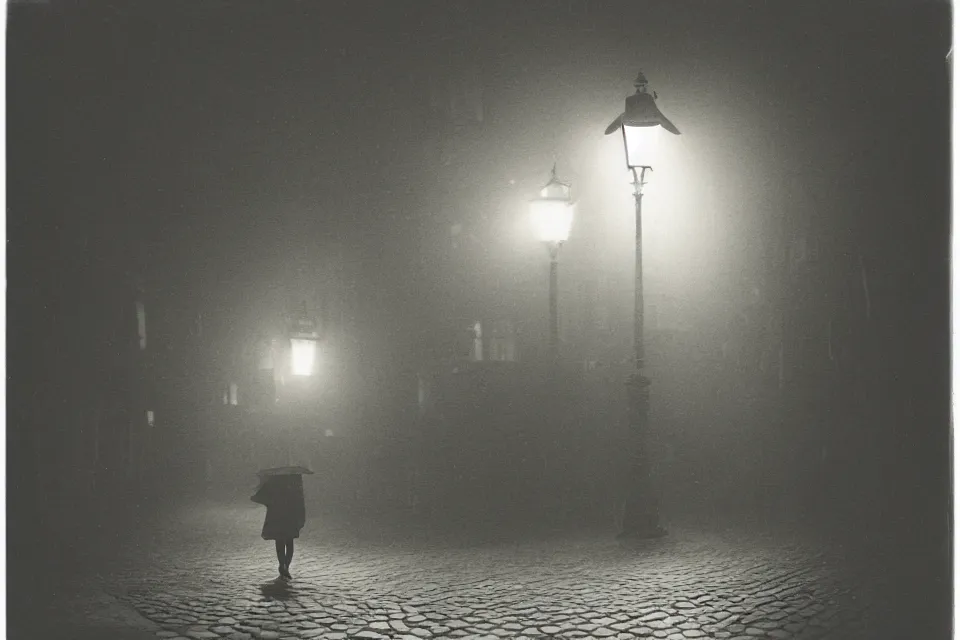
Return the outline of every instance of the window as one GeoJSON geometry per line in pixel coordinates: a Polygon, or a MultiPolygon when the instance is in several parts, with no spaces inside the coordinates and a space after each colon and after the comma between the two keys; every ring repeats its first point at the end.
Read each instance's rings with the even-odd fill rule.
{"type": "Polygon", "coordinates": [[[146,416],[147,424],[150,428],[155,426],[155,416],[154,411],[150,410],[146,410],[146,416]]]}
{"type": "Polygon", "coordinates": [[[492,352],[491,359],[495,361],[510,362],[514,361],[515,357],[510,343],[507,338],[501,337],[497,337],[492,340],[491,348],[492,352]]]}
{"type": "Polygon", "coordinates": [[[238,400],[239,396],[238,393],[239,389],[237,383],[230,383],[227,387],[223,388],[222,395],[222,401],[223,405],[227,405],[234,406],[238,405],[238,400]]]}
{"type": "Polygon", "coordinates": [[[139,346],[141,350],[145,350],[146,346],[146,324],[145,307],[143,301],[138,301],[136,304],[136,309],[138,330],[139,342],[139,346]]]}
{"type": "Polygon", "coordinates": [[[477,321],[473,328],[473,344],[472,359],[478,362],[483,360],[483,343],[481,322],[477,321]]]}
{"type": "Polygon", "coordinates": [[[494,332],[490,342],[490,359],[496,361],[509,362],[513,362],[517,360],[515,331],[512,323],[508,321],[499,321],[494,326],[494,332]]]}
{"type": "Polygon", "coordinates": [[[424,410],[427,402],[428,392],[428,384],[423,376],[418,376],[418,405],[421,410],[424,410]]]}

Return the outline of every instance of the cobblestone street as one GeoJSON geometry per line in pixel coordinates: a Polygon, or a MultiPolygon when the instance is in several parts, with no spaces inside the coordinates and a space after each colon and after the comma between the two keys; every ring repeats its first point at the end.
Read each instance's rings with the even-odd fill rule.
{"type": "Polygon", "coordinates": [[[606,534],[466,544],[454,541],[418,543],[415,537],[391,538],[386,531],[360,543],[346,533],[310,520],[297,544],[290,583],[278,580],[273,545],[259,538],[263,509],[253,505],[195,508],[137,535],[100,574],[98,587],[144,619],[142,627],[157,637],[204,640],[392,638],[525,637],[599,638],[872,638],[865,625],[867,591],[853,583],[828,554],[809,551],[799,544],[759,536],[747,542],[743,537],[675,530],[669,538],[625,547],[606,534]]]}

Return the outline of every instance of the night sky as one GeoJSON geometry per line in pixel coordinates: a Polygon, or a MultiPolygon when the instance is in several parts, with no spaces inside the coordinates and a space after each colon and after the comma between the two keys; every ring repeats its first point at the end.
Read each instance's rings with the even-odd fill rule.
{"type": "Polygon", "coordinates": [[[514,144],[496,147],[496,158],[478,156],[465,163],[479,194],[495,197],[510,174],[528,179],[553,155],[566,153],[617,109],[637,67],[646,69],[668,110],[711,175],[714,204],[743,238],[800,201],[815,203],[825,218],[869,217],[871,224],[900,209],[893,200],[931,171],[923,164],[944,151],[922,127],[943,127],[922,114],[930,105],[931,84],[949,47],[945,7],[929,3],[625,3],[600,7],[590,3],[402,3],[169,3],[104,3],[56,3],[14,6],[10,22],[10,98],[11,206],[35,197],[73,229],[62,231],[72,243],[130,228],[149,248],[143,259],[193,265],[209,260],[234,267],[238,250],[252,269],[299,231],[353,233],[375,252],[394,231],[385,200],[407,209],[418,206],[416,149],[430,76],[476,68],[496,135],[514,144]],[[379,241],[360,230],[370,223],[380,226],[379,241]],[[922,160],[901,165],[905,153],[922,160]],[[503,167],[505,176],[491,174],[490,166],[503,167]]]}

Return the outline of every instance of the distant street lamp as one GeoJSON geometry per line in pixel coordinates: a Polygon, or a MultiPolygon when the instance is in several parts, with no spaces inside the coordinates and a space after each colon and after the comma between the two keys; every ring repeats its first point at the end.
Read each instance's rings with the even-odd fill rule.
{"type": "Polygon", "coordinates": [[[297,338],[291,338],[291,371],[294,376],[312,376],[314,373],[316,358],[316,338],[295,337],[297,338]]]}
{"type": "Polygon", "coordinates": [[[314,375],[316,370],[317,348],[319,337],[315,324],[308,316],[306,312],[306,303],[300,317],[292,328],[290,336],[291,358],[291,375],[302,377],[309,377],[314,375]]]}
{"type": "Polygon", "coordinates": [[[624,112],[607,127],[605,134],[609,135],[619,129],[623,136],[626,164],[632,175],[634,188],[636,227],[635,252],[635,309],[634,332],[635,369],[627,381],[631,405],[631,433],[635,439],[630,466],[628,494],[624,510],[621,537],[642,538],[660,537],[666,533],[659,523],[659,507],[651,476],[649,454],[649,387],[652,381],[643,373],[645,356],[644,349],[643,246],[642,241],[642,200],[647,171],[652,171],[659,139],[663,130],[679,136],[679,130],[660,112],[655,101],[658,95],[649,91],[647,78],[640,71],[634,84],[636,93],[626,98],[624,112]]]}
{"type": "Polygon", "coordinates": [[[291,375],[287,389],[284,415],[287,465],[293,465],[303,462],[296,459],[302,451],[302,436],[304,432],[311,432],[315,427],[308,425],[312,419],[310,411],[318,399],[315,394],[318,390],[316,380],[318,365],[318,346],[320,335],[317,324],[308,312],[305,301],[299,313],[295,318],[288,318],[290,353],[289,371],[291,375]]]}
{"type": "Polygon", "coordinates": [[[558,355],[559,347],[558,283],[558,266],[560,249],[569,236],[573,220],[573,204],[570,198],[570,185],[557,180],[555,163],[554,164],[549,182],[541,189],[539,197],[530,201],[530,216],[537,236],[546,245],[550,258],[549,294],[550,354],[555,360],[558,355]]]}

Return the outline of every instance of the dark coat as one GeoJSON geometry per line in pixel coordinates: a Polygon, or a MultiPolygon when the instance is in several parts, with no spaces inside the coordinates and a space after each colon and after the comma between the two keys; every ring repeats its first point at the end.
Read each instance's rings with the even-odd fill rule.
{"type": "Polygon", "coordinates": [[[268,507],[261,535],[264,540],[285,540],[299,537],[299,533],[305,523],[305,510],[302,475],[281,475],[266,478],[251,500],[268,507]]]}

